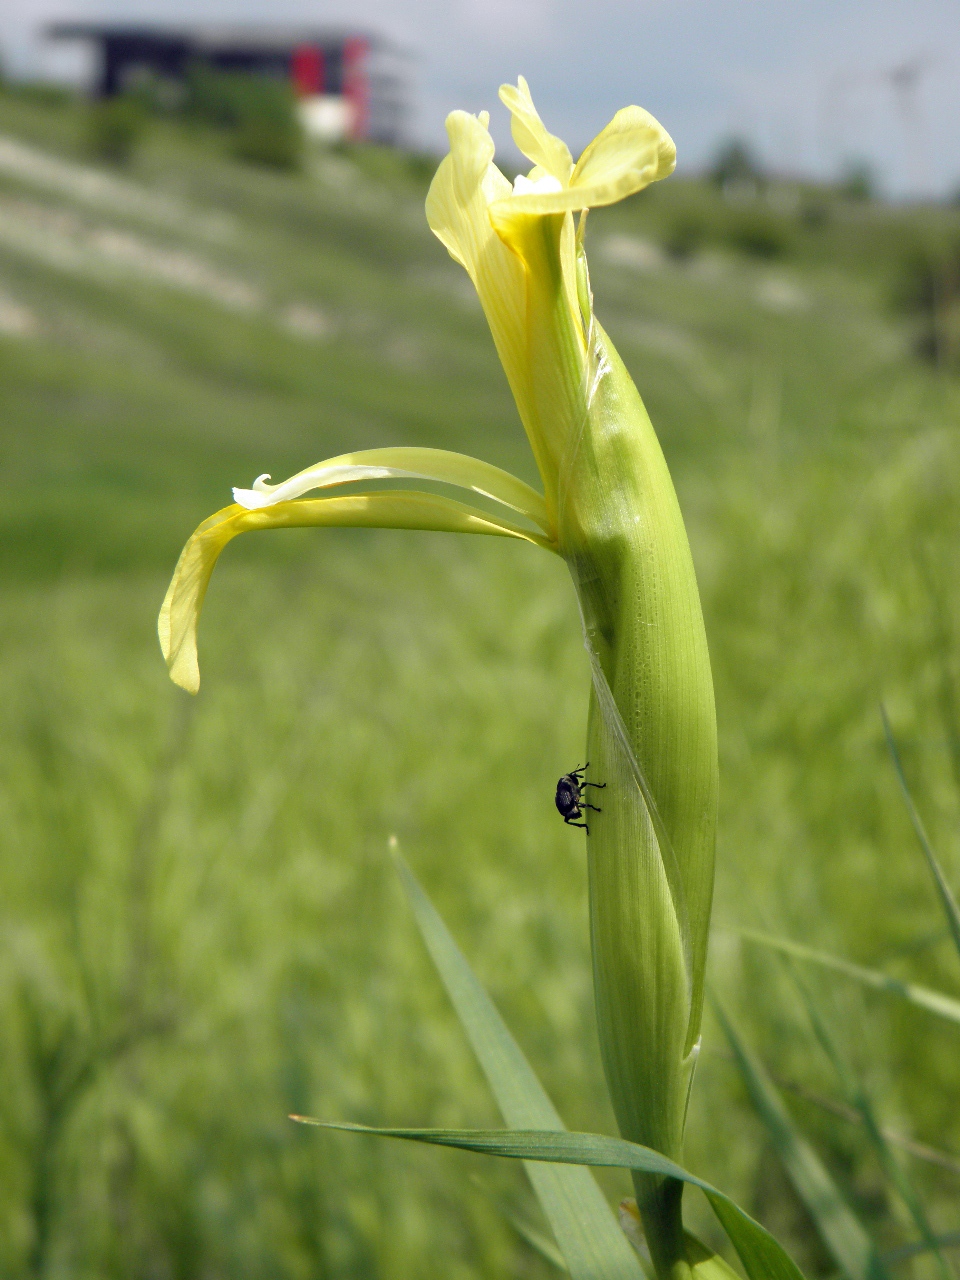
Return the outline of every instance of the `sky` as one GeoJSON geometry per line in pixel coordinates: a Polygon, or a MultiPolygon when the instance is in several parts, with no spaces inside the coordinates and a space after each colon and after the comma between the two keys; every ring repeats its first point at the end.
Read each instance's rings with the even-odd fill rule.
{"type": "Polygon", "coordinates": [[[510,149],[507,116],[495,97],[498,84],[525,74],[546,124],[579,151],[620,106],[635,102],[652,112],[677,141],[680,168],[693,171],[707,164],[725,138],[746,137],[768,166],[789,173],[833,176],[850,163],[869,162],[881,190],[895,198],[960,193],[960,0],[278,0],[0,0],[0,56],[11,71],[33,74],[56,65],[35,34],[53,17],[118,17],[170,22],[207,19],[241,21],[287,20],[362,26],[390,36],[411,52],[414,93],[411,140],[435,151],[444,148],[444,115],[454,107],[491,110],[498,147],[510,149]]]}

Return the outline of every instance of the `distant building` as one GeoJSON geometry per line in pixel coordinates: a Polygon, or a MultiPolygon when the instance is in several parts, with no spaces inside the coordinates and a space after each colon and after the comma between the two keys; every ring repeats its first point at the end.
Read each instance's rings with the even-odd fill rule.
{"type": "Polygon", "coordinates": [[[190,65],[199,63],[219,70],[264,74],[289,80],[300,100],[302,122],[309,133],[330,141],[367,139],[395,145],[402,140],[408,107],[410,57],[384,38],[364,32],[318,28],[257,25],[192,25],[176,26],[115,22],[61,22],[53,23],[44,33],[53,40],[87,41],[97,50],[95,81],[90,87],[97,96],[110,97],[147,78],[182,85],[190,65]]]}

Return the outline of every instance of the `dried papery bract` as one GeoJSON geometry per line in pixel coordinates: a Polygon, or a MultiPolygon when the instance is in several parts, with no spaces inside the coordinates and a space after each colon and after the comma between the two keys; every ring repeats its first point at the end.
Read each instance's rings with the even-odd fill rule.
{"type": "MultiPolygon", "coordinates": [[[[639,106],[622,109],[575,163],[564,143],[544,129],[523,79],[500,92],[513,117],[514,139],[534,167],[513,185],[495,167],[487,117],[455,112],[446,121],[452,149],[437,171],[426,203],[429,225],[470,276],[478,292],[543,481],[542,495],[485,463],[440,451],[396,449],[330,459],[274,487],[262,478],[199,528],[185,549],[161,614],[161,639],[174,680],[197,690],[196,621],[213,565],[227,540],[246,529],[315,524],[441,529],[522,538],[562,555],[571,566],[593,672],[587,747],[591,778],[606,784],[600,813],[591,814],[588,848],[593,956],[601,1051],[622,1136],[678,1161],[699,1032],[713,873],[717,779],[716,737],[710,668],[694,571],[679,507],[658,441],[630,377],[595,318],[583,243],[586,211],[622,199],[672,172],[676,152],[665,130],[639,106]],[[343,495],[342,485],[369,478],[406,478],[411,474],[481,493],[499,505],[495,511],[415,491],[343,495]],[[304,498],[318,488],[328,496],[304,498]]],[[[637,1199],[654,1263],[661,1278],[688,1271],[680,1208],[681,1182],[659,1173],[635,1173],[637,1199]]]]}

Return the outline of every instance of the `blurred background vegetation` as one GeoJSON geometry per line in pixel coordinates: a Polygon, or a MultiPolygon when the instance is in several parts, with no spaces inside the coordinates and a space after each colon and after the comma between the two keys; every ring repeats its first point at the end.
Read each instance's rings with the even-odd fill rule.
{"type": "MultiPolygon", "coordinates": [[[[459,448],[534,479],[527,447],[471,285],[427,230],[421,205],[435,160],[364,146],[306,153],[279,90],[199,75],[175,111],[136,95],[93,110],[54,92],[0,93],[0,416],[6,496],[0,511],[0,1060],[0,1274],[18,1277],[274,1278],[545,1277],[555,1272],[510,1223],[536,1214],[519,1166],[294,1127],[289,1111],[374,1123],[486,1125],[498,1117],[421,945],[384,851],[394,833],[573,1128],[612,1131],[593,1030],[583,843],[552,811],[555,778],[581,761],[589,674],[564,566],[523,546],[416,533],[294,532],[240,539],[217,569],[201,632],[204,689],[194,702],[168,683],[155,638],[156,613],[180,546],[194,526],[264,470],[278,478],[336,452],[395,444],[459,448]]],[[[960,209],[886,207],[861,169],[833,188],[771,179],[738,142],[703,180],[674,179],[590,220],[588,240],[598,311],[644,394],[675,477],[697,561],[717,684],[723,788],[712,980],[828,1165],[887,1251],[912,1235],[780,965],[732,931],[757,926],[956,993],[960,975],[886,755],[878,705],[887,705],[917,799],[954,885],[960,880],[960,593],[955,572],[960,518],[960,209]]],[[[960,1174],[957,1029],[838,980],[809,975],[825,1020],[899,1150],[938,1231],[955,1230],[960,1174]]],[[[717,1025],[708,1020],[688,1131],[687,1166],[723,1187],[779,1234],[811,1277],[834,1270],[752,1111],[717,1025]]],[[[690,1222],[719,1247],[717,1232],[691,1196],[690,1222]]],[[[628,1193],[625,1176],[602,1177],[611,1199],[628,1193]]],[[[905,1260],[896,1274],[925,1276],[930,1262],[905,1260]]]]}

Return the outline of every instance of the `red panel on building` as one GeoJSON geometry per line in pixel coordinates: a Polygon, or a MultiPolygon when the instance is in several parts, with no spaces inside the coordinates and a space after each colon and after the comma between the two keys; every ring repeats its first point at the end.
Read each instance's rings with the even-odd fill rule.
{"type": "Polygon", "coordinates": [[[352,138],[357,139],[366,138],[369,130],[370,110],[370,86],[364,65],[369,49],[369,43],[365,38],[358,37],[348,39],[343,46],[343,93],[351,105],[352,111],[352,138]]]}
{"type": "Polygon", "coordinates": [[[305,97],[325,93],[325,74],[324,53],[322,49],[313,45],[299,45],[291,54],[291,77],[297,96],[305,97]]]}

